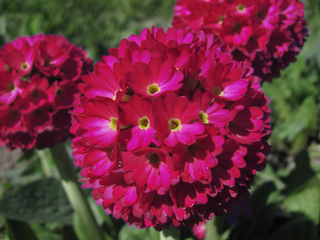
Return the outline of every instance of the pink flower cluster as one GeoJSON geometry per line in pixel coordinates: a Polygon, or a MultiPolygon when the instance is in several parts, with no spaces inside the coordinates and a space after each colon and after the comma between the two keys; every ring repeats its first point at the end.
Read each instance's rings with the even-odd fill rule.
{"type": "Polygon", "coordinates": [[[0,48],[0,142],[6,145],[8,149],[20,148],[23,150],[28,150],[32,149],[36,146],[40,148],[50,147],[55,143],[63,141],[70,135],[69,130],[71,123],[71,118],[68,112],[80,94],[77,88],[77,83],[81,75],[92,69],[92,60],[86,57],[86,52],[73,44],[69,43],[65,37],[52,35],[38,34],[31,37],[21,37],[6,44],[0,48]]]}
{"type": "Polygon", "coordinates": [[[228,51],[232,52],[234,59],[241,61],[247,60],[254,69],[254,74],[260,77],[264,81],[271,81],[273,77],[280,77],[280,69],[283,69],[296,60],[295,56],[300,52],[304,42],[304,38],[308,32],[306,27],[307,23],[304,17],[304,4],[297,0],[209,0],[177,0],[174,10],[175,12],[172,24],[174,28],[197,32],[202,30],[208,33],[213,33],[222,39],[222,41],[228,44],[228,51]]]}
{"type": "Polygon", "coordinates": [[[254,69],[245,66],[243,62],[234,61],[230,52],[225,51],[226,45],[222,45],[212,34],[205,35],[201,30],[199,34],[189,33],[185,35],[183,30],[168,29],[166,34],[162,28],[143,29],[140,36],[133,35],[121,41],[118,48],[110,50],[110,56],[103,56],[102,61],[96,64],[94,72],[81,78],[85,81],[77,86],[83,94],[72,113],[73,123],[71,130],[76,136],[72,141],[74,164],[82,168],[80,174],[83,178],[83,188],[93,188],[92,195],[97,204],[105,209],[106,213],[125,220],[129,224],[134,224],[139,228],[154,227],[159,230],[172,224],[178,228],[184,225],[189,227],[213,216],[224,214],[233,203],[248,195],[248,189],[256,172],[265,167],[265,155],[270,151],[266,141],[270,133],[270,117],[269,100],[262,92],[256,78],[251,75],[254,69]]]}

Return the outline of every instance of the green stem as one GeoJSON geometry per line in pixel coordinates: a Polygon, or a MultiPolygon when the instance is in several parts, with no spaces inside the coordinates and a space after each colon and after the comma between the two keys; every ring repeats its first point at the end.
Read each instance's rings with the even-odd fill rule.
{"type": "Polygon", "coordinates": [[[207,222],[207,231],[205,237],[205,239],[203,240],[219,240],[220,238],[220,236],[218,232],[218,228],[216,224],[217,218],[215,215],[212,220],[207,222]]]}
{"type": "Polygon", "coordinates": [[[170,229],[163,229],[160,233],[160,240],[180,240],[180,231],[176,229],[175,229],[171,224],[170,229]]]}
{"type": "Polygon", "coordinates": [[[37,153],[40,159],[40,162],[45,176],[48,177],[52,177],[53,175],[50,169],[48,157],[46,153],[44,151],[46,150],[37,150],[37,153]]]}
{"type": "Polygon", "coordinates": [[[71,204],[74,210],[79,217],[82,225],[88,237],[93,240],[103,240],[104,238],[101,230],[98,225],[90,208],[86,199],[84,192],[80,187],[77,181],[77,176],[75,172],[75,168],[72,163],[69,155],[65,147],[64,143],[60,143],[55,145],[50,150],[53,158],[55,162],[61,177],[61,181],[62,185],[71,204]]]}

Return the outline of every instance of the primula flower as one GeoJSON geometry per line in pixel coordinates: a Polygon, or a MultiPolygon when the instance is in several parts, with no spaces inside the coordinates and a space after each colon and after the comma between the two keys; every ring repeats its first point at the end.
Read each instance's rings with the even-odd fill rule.
{"type": "Polygon", "coordinates": [[[121,161],[123,165],[123,169],[129,173],[131,179],[137,183],[138,187],[142,188],[146,187],[146,190],[158,190],[158,194],[164,193],[168,191],[173,181],[178,178],[178,172],[174,168],[172,161],[169,155],[159,149],[146,148],[133,152],[121,152],[121,161]]]}
{"type": "Polygon", "coordinates": [[[123,112],[120,112],[121,123],[126,126],[130,125],[133,127],[128,128],[121,132],[120,140],[125,142],[121,143],[129,150],[131,151],[136,149],[148,147],[152,142],[157,145],[159,145],[154,136],[155,132],[154,125],[154,116],[152,112],[152,102],[148,99],[141,99],[138,95],[134,95],[129,102],[121,102],[119,105],[123,112]]]}
{"type": "Polygon", "coordinates": [[[202,30],[206,33],[212,33],[221,38],[222,42],[227,43],[227,50],[233,54],[235,60],[248,62],[254,69],[254,74],[260,77],[262,81],[271,81],[273,77],[280,77],[280,71],[296,60],[295,56],[300,52],[308,32],[306,27],[307,23],[304,17],[304,5],[298,0],[277,0],[273,1],[267,0],[260,0],[256,1],[250,0],[177,0],[174,9],[174,14],[172,22],[172,26],[176,29],[183,29],[186,31],[198,32],[202,30]]]}
{"type": "Polygon", "coordinates": [[[253,69],[242,62],[235,61],[224,45],[211,34],[206,35],[203,31],[195,34],[169,28],[166,32],[161,28],[143,29],[140,36],[133,35],[126,39],[121,40],[119,48],[110,49],[110,56],[103,56],[102,61],[96,64],[94,72],[81,77],[85,83],[79,83],[78,87],[84,95],[77,100],[72,113],[72,123],[71,132],[77,136],[72,141],[74,164],[81,168],[83,188],[92,188],[92,195],[97,204],[102,206],[106,212],[140,228],[154,227],[158,230],[169,227],[170,223],[177,228],[184,226],[191,227],[216,215],[221,216],[235,203],[248,195],[248,189],[256,172],[264,167],[265,157],[269,150],[267,140],[270,134],[269,101],[260,88],[257,78],[252,76],[253,69]]]}
{"type": "Polygon", "coordinates": [[[4,60],[3,58],[4,63],[7,67],[8,68],[12,68],[19,72],[22,75],[26,75],[32,68],[32,66],[34,62],[35,54],[35,50],[34,48],[30,48],[28,44],[25,40],[25,39],[20,36],[18,39],[12,41],[12,43],[6,43],[3,47],[3,52],[4,60]]]}
{"type": "Polygon", "coordinates": [[[195,103],[189,102],[188,98],[184,96],[178,97],[174,92],[168,91],[164,99],[158,98],[153,101],[153,111],[155,116],[155,125],[157,129],[156,133],[156,137],[166,145],[170,147],[175,146],[179,142],[186,144],[194,142],[197,134],[199,135],[204,132],[204,128],[203,124],[197,121],[193,122],[191,121],[197,119],[199,115],[199,105],[195,103]]]}
{"type": "Polygon", "coordinates": [[[56,143],[64,141],[71,136],[69,129],[71,125],[71,119],[68,113],[74,102],[79,98],[80,93],[77,87],[77,83],[81,75],[92,69],[92,60],[86,57],[86,52],[73,44],[69,43],[65,37],[52,35],[37,34],[31,37],[20,37],[10,43],[6,43],[0,50],[0,138],[5,144],[9,150],[20,148],[24,151],[33,149],[35,147],[40,149],[51,146],[56,143]]]}
{"type": "Polygon", "coordinates": [[[113,100],[107,99],[101,100],[94,100],[83,105],[83,108],[86,115],[84,119],[80,125],[80,129],[82,129],[83,134],[83,138],[88,140],[86,145],[101,147],[107,147],[113,145],[116,138],[117,138],[119,131],[119,119],[117,106],[113,100]]]}
{"type": "Polygon", "coordinates": [[[142,96],[151,96],[155,97],[160,95],[169,90],[175,91],[179,89],[183,85],[180,83],[183,79],[183,74],[175,69],[170,63],[167,59],[164,63],[160,58],[156,58],[152,59],[148,65],[143,62],[136,62],[133,66],[135,71],[128,73],[126,77],[129,86],[131,87],[133,91],[142,96]]]}
{"type": "Polygon", "coordinates": [[[16,98],[16,97],[24,91],[20,87],[20,80],[19,75],[17,75],[13,70],[12,74],[8,72],[2,72],[2,74],[0,74],[0,104],[7,105],[11,104],[16,98]]]}

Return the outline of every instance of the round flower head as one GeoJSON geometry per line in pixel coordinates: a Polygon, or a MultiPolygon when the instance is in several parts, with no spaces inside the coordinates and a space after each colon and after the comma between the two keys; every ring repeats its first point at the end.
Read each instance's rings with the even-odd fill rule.
{"type": "Polygon", "coordinates": [[[227,43],[227,50],[232,53],[234,59],[240,61],[245,61],[254,68],[254,75],[258,76],[264,81],[271,81],[273,77],[280,77],[280,71],[296,60],[295,56],[300,52],[308,32],[306,27],[307,23],[304,17],[304,4],[297,0],[261,0],[257,1],[249,0],[177,0],[174,9],[174,14],[172,22],[172,26],[176,29],[183,29],[186,31],[198,32],[202,29],[206,33],[212,33],[221,38],[222,42],[227,43]]]}
{"type": "Polygon", "coordinates": [[[72,123],[71,132],[77,136],[72,140],[74,164],[81,167],[80,174],[83,178],[83,188],[92,188],[92,195],[97,204],[102,206],[106,212],[140,228],[155,227],[158,231],[172,224],[177,228],[184,226],[191,227],[216,215],[221,215],[228,211],[229,207],[248,195],[248,189],[257,170],[263,169],[269,148],[267,141],[270,134],[269,101],[262,91],[256,77],[251,76],[253,69],[240,62],[235,61],[220,40],[201,31],[195,34],[169,28],[166,32],[161,28],[143,29],[140,36],[133,35],[121,41],[118,48],[110,49],[110,56],[103,56],[102,61],[96,64],[94,72],[81,77],[85,81],[78,86],[83,95],[77,102],[72,113],[72,123]]]}
{"type": "Polygon", "coordinates": [[[68,112],[74,103],[80,95],[77,84],[81,75],[92,69],[92,60],[86,57],[86,52],[73,44],[69,43],[66,37],[51,35],[38,34],[32,37],[21,37],[6,44],[0,48],[0,140],[10,149],[20,148],[23,150],[30,150],[35,147],[40,148],[50,147],[55,143],[61,142],[70,136],[69,129],[71,125],[71,119],[68,112]]]}

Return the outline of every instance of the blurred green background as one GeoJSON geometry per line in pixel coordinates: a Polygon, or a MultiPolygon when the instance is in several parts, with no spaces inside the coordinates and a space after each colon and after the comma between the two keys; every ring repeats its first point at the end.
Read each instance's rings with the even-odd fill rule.
{"type": "MultiPolygon", "coordinates": [[[[232,228],[226,227],[225,223],[218,222],[221,239],[269,239],[301,239],[299,238],[282,238],[282,233],[288,232],[295,233],[293,229],[304,230],[312,235],[302,235],[304,240],[320,239],[318,231],[319,218],[320,190],[318,173],[320,172],[320,133],[319,129],[320,117],[320,0],[307,0],[305,5],[310,34],[296,62],[291,64],[288,68],[281,72],[281,78],[274,79],[272,83],[264,83],[263,88],[267,96],[271,98],[272,120],[272,128],[273,132],[269,142],[272,147],[272,153],[267,157],[268,163],[267,168],[263,172],[258,174],[252,189],[253,196],[254,219],[250,220],[243,218],[238,225],[232,228]],[[262,231],[252,231],[260,221],[268,223],[262,231]]],[[[118,46],[120,40],[133,34],[139,34],[142,29],[146,27],[156,26],[169,27],[173,11],[174,0],[72,0],[0,0],[0,46],[20,36],[33,35],[40,32],[62,34],[71,42],[83,47],[95,61],[99,61],[102,55],[107,55],[109,48],[118,46]]],[[[34,153],[18,158],[22,154],[16,151],[0,159],[0,199],[24,184],[44,177],[39,158],[34,153]]],[[[18,226],[16,222],[0,217],[0,239],[7,239],[10,229],[18,228],[37,233],[32,239],[75,239],[74,230],[79,239],[81,229],[76,224],[73,218],[74,231],[62,223],[63,215],[57,218],[60,224],[49,223],[38,225],[18,226]],[[61,238],[49,233],[59,233],[61,238]],[[9,226],[6,232],[4,226],[9,226]]],[[[100,214],[100,223],[106,225],[106,232],[110,226],[104,222],[113,222],[114,229],[109,229],[111,235],[122,239],[147,239],[146,236],[153,236],[151,231],[144,235],[131,229],[119,230],[123,225],[100,214]],[[128,231],[133,237],[128,238],[128,231]]],[[[0,214],[10,217],[4,210],[5,198],[0,201],[0,214]]],[[[43,219],[38,221],[42,223],[48,221],[43,219]]],[[[14,217],[12,218],[18,220],[27,220],[14,217]]],[[[54,165],[51,161],[51,166],[54,172],[54,165]]],[[[190,231],[184,235],[189,236],[190,231]]],[[[21,239],[16,236],[16,240],[21,239]]]]}
{"type": "Polygon", "coordinates": [[[32,35],[41,32],[48,33],[62,34],[69,39],[69,41],[78,45],[89,51],[91,57],[98,61],[102,55],[108,54],[108,49],[112,47],[117,47],[121,39],[129,36],[134,33],[137,34],[145,27],[158,26],[169,27],[170,23],[170,19],[173,13],[172,9],[174,4],[174,0],[150,0],[146,1],[136,0],[92,0],[88,1],[84,0],[0,0],[0,45],[21,35],[32,35]]]}

